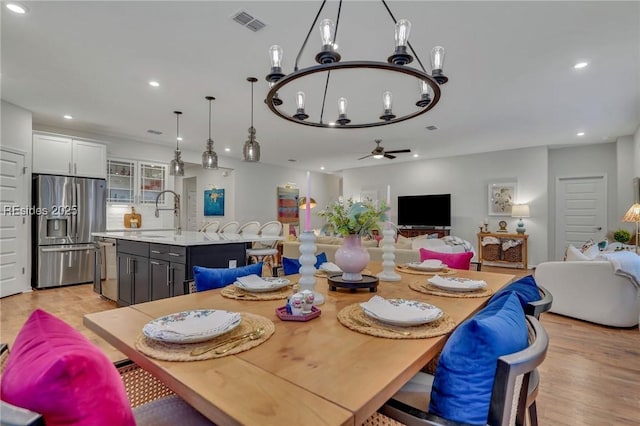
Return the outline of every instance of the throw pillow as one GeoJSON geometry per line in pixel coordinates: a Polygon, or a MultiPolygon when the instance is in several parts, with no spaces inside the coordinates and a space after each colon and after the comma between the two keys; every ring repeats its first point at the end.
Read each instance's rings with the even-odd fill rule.
{"type": "Polygon", "coordinates": [[[566,252],[565,259],[567,261],[591,261],[598,254],[598,250],[597,246],[593,246],[596,252],[591,258],[592,253],[586,254],[581,251],[572,245],[569,245],[566,252]]]}
{"type": "Polygon", "coordinates": [[[396,241],[395,248],[398,249],[411,249],[413,240],[410,238],[405,237],[399,234],[398,235],[396,241]]]}
{"type": "Polygon", "coordinates": [[[585,253],[592,247],[597,245],[595,241],[592,239],[589,240],[583,244],[580,250],[581,252],[585,253]]]}
{"type": "Polygon", "coordinates": [[[487,306],[470,319],[462,323],[453,333],[443,348],[436,371],[430,399],[429,412],[453,421],[476,425],[486,425],[496,368],[497,359],[501,356],[520,351],[528,347],[528,330],[523,310],[516,295],[510,294],[487,306]]]}
{"type": "Polygon", "coordinates": [[[116,368],[102,351],[76,330],[58,318],[38,308],[30,315],[17,336],[2,376],[1,389],[2,399],[11,404],[41,413],[47,426],[94,425],[98,426],[125,425],[135,425],[135,421],[126,393],[124,385],[116,368]]]}
{"type": "Polygon", "coordinates": [[[234,283],[237,278],[254,274],[262,277],[263,262],[258,263],[236,268],[209,268],[197,266],[193,266],[195,288],[197,292],[220,288],[234,283]]]}
{"type": "MultiPolygon", "coordinates": [[[[282,262],[284,275],[298,274],[301,265],[298,259],[282,257],[282,262]]],[[[322,252],[316,256],[315,268],[318,269],[322,263],[328,262],[327,258],[326,253],[322,252]]]]}
{"type": "Polygon", "coordinates": [[[422,248],[420,248],[420,260],[422,261],[430,259],[434,259],[439,260],[444,263],[450,268],[468,270],[470,267],[470,262],[474,252],[452,253],[445,253],[433,251],[422,248]]]}
{"type": "Polygon", "coordinates": [[[540,300],[541,296],[537,284],[532,274],[527,276],[523,277],[512,283],[495,293],[489,301],[489,304],[493,303],[502,296],[513,291],[516,294],[520,301],[522,308],[525,309],[528,303],[540,300]]]}

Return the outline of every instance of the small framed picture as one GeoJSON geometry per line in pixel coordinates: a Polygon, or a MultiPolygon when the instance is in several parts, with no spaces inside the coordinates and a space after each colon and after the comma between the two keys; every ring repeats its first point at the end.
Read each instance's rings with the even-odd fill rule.
{"type": "Polygon", "coordinates": [[[511,216],[512,205],[515,204],[517,185],[516,183],[492,183],[488,185],[488,214],[491,216],[511,216]]]}

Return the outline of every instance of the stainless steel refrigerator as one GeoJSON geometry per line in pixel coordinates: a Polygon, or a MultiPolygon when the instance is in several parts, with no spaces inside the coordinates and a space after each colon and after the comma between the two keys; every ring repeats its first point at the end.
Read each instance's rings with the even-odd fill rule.
{"type": "Polygon", "coordinates": [[[32,288],[42,288],[93,282],[100,282],[100,270],[96,266],[99,261],[99,247],[91,233],[105,231],[106,223],[106,180],[98,179],[48,175],[33,175],[33,186],[34,211],[33,220],[33,237],[32,288]]]}

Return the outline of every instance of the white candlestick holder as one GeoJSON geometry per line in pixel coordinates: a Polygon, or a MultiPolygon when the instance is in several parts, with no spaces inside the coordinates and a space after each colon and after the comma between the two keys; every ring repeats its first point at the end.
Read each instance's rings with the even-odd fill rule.
{"type": "Polygon", "coordinates": [[[299,272],[300,276],[299,281],[300,291],[309,290],[313,292],[314,296],[314,305],[320,305],[324,303],[324,295],[323,295],[315,290],[316,279],[315,275],[316,271],[315,265],[316,261],[315,250],[316,252],[315,239],[315,234],[311,231],[302,231],[300,237],[301,243],[299,249],[301,254],[299,260],[301,266],[299,272]]]}
{"type": "Polygon", "coordinates": [[[384,270],[376,275],[382,281],[397,281],[401,280],[401,276],[395,272],[395,248],[394,244],[395,240],[395,230],[388,226],[386,226],[383,232],[383,237],[382,242],[383,246],[382,265],[384,270]]]}

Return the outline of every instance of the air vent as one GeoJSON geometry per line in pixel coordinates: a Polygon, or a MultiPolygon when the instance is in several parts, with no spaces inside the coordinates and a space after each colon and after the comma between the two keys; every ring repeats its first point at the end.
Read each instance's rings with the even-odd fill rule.
{"type": "Polygon", "coordinates": [[[432,125],[428,126],[427,125],[426,129],[432,131],[439,129],[436,127],[438,126],[432,125]]]}
{"type": "Polygon", "coordinates": [[[298,160],[294,159],[289,159],[286,161],[291,162],[295,162],[298,160]]]}
{"type": "Polygon", "coordinates": [[[259,31],[266,26],[266,24],[245,11],[241,10],[232,16],[232,19],[236,22],[255,32],[259,31]]]}
{"type": "Polygon", "coordinates": [[[157,135],[161,135],[163,132],[156,130],[151,129],[147,130],[147,132],[153,134],[157,135]]]}

